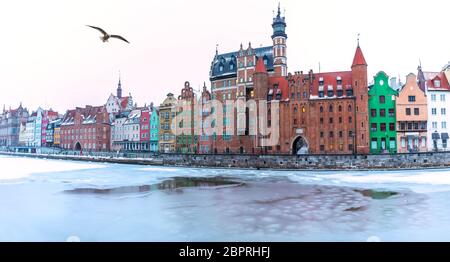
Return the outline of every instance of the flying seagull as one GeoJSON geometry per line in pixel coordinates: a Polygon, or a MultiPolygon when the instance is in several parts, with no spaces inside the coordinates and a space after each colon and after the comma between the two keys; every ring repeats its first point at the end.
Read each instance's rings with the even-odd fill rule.
{"type": "Polygon", "coordinates": [[[87,25],[87,26],[97,30],[101,32],[104,35],[99,38],[104,42],[108,42],[109,38],[116,38],[126,42],[129,43],[125,38],[119,35],[110,35],[105,31],[101,28],[89,25],[87,25]]]}

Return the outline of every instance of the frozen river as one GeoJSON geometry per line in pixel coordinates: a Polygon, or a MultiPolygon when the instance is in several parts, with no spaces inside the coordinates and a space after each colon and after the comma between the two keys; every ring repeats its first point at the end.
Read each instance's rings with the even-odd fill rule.
{"type": "Polygon", "coordinates": [[[205,169],[138,166],[34,159],[0,156],[0,241],[64,241],[68,240],[95,241],[426,241],[450,241],[450,170],[347,172],[288,171],[205,169]]]}

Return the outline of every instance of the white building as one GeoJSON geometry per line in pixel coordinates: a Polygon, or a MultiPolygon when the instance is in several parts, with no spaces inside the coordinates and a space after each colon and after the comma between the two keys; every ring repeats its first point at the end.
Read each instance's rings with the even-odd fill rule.
{"type": "Polygon", "coordinates": [[[133,99],[131,95],[130,93],[130,95],[126,97],[122,97],[122,94],[121,81],[119,78],[119,81],[116,95],[111,94],[108,98],[106,104],[106,109],[108,113],[110,116],[110,122],[114,121],[114,117],[115,115],[121,113],[119,112],[129,111],[133,109],[133,99]]]}
{"type": "Polygon", "coordinates": [[[140,151],[145,149],[141,147],[140,131],[140,127],[141,109],[136,109],[128,112],[123,112],[116,115],[112,123],[111,138],[111,147],[113,151],[140,151]]]}
{"type": "Polygon", "coordinates": [[[450,149],[449,141],[450,125],[450,88],[448,80],[444,72],[423,72],[423,77],[425,81],[419,77],[419,84],[423,82],[427,93],[428,113],[428,129],[427,146],[429,151],[446,151],[450,149]]]}

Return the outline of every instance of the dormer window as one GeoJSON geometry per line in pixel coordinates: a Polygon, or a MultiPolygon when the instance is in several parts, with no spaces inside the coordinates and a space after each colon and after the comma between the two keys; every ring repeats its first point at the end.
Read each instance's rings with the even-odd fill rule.
{"type": "Polygon", "coordinates": [[[264,65],[268,66],[266,65],[268,65],[268,60],[266,59],[264,59],[264,65]]]}
{"type": "Polygon", "coordinates": [[[219,67],[219,71],[222,72],[224,68],[223,69],[223,65],[220,65],[219,67]]]}
{"type": "Polygon", "coordinates": [[[234,64],[230,64],[230,70],[234,70],[234,64]]]}
{"type": "Polygon", "coordinates": [[[329,85],[331,86],[328,86],[327,93],[328,97],[333,97],[334,95],[334,93],[333,86],[329,85]]]}
{"type": "Polygon", "coordinates": [[[324,85],[324,80],[321,76],[319,79],[319,85],[322,86],[324,85]]]}
{"type": "Polygon", "coordinates": [[[346,96],[350,96],[348,97],[353,96],[353,89],[352,88],[348,88],[346,91],[346,96]]]}
{"type": "Polygon", "coordinates": [[[324,87],[323,86],[319,86],[318,94],[320,98],[323,98],[324,96],[324,87]]]}
{"type": "Polygon", "coordinates": [[[439,88],[441,87],[441,81],[439,79],[435,79],[437,80],[434,80],[434,87],[439,88]]]}
{"type": "Polygon", "coordinates": [[[342,85],[342,79],[339,75],[336,80],[337,80],[337,85],[342,85]]]}

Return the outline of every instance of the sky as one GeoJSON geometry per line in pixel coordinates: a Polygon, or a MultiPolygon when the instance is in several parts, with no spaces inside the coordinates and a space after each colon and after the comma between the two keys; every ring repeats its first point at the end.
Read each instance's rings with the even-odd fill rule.
{"type": "MultiPolygon", "coordinates": [[[[250,41],[253,47],[271,45],[272,22],[273,12],[277,7],[279,1],[269,0],[65,0],[16,0],[0,2],[0,30],[2,34],[0,48],[0,106],[16,108],[20,102],[31,111],[39,106],[64,112],[68,109],[79,106],[104,104],[111,93],[115,93],[120,72],[124,94],[131,94],[139,106],[153,101],[158,106],[169,92],[178,95],[186,80],[198,90],[206,82],[209,88],[209,70],[217,44],[220,53],[236,51],[242,42],[245,48],[250,41]],[[124,35],[132,44],[113,39],[106,43],[100,41],[98,32],[84,25],[103,27],[108,33],[124,35]]],[[[298,71],[319,70],[319,62],[321,72],[350,70],[357,43],[357,36],[360,32],[360,44],[368,64],[369,80],[381,69],[389,75],[404,78],[410,72],[416,73],[420,59],[424,71],[439,71],[450,59],[450,2],[445,0],[405,1],[380,0],[374,1],[336,0],[285,0],[280,2],[286,16],[288,40],[287,44],[288,68],[290,72],[298,71]]]]}

